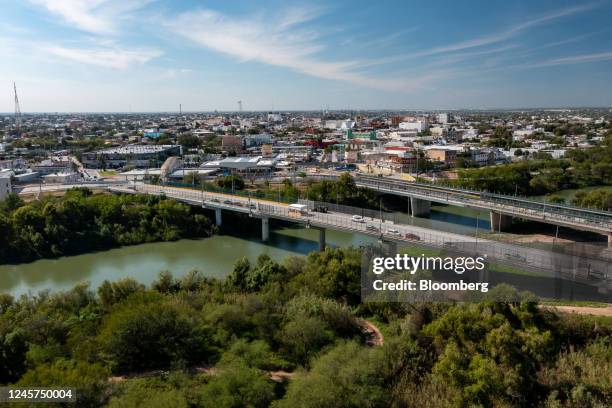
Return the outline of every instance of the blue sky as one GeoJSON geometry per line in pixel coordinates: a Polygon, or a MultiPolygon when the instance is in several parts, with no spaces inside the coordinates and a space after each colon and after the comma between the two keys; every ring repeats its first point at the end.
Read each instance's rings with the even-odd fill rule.
{"type": "Polygon", "coordinates": [[[0,77],[3,91],[0,97],[0,113],[13,111],[12,81],[17,82],[23,112],[108,111],[175,111],[181,102],[184,110],[237,110],[237,101],[242,99],[245,110],[338,109],[487,108],[557,106],[612,106],[612,0],[590,1],[495,1],[298,1],[58,0],[0,0],[0,77]]]}

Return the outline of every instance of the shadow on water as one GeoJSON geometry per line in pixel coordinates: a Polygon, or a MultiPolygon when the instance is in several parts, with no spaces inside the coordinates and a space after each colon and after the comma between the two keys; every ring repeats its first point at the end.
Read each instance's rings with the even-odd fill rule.
{"type": "MultiPolygon", "coordinates": [[[[279,262],[291,255],[305,255],[318,249],[318,230],[279,222],[270,222],[270,240],[266,243],[261,242],[261,221],[254,218],[229,216],[224,213],[224,226],[219,234],[203,239],[152,243],[116,248],[111,250],[53,259],[44,259],[29,263],[14,265],[0,265],[0,293],[10,293],[14,295],[33,293],[48,289],[52,291],[65,290],[80,282],[89,282],[94,290],[105,280],[114,281],[130,277],[148,285],[154,281],[161,270],[169,270],[176,276],[181,276],[193,269],[200,270],[205,276],[222,278],[232,271],[235,261],[244,256],[254,262],[262,252],[279,262]]],[[[336,231],[327,231],[326,236],[328,246],[358,246],[372,238],[365,236],[336,231]]]]}

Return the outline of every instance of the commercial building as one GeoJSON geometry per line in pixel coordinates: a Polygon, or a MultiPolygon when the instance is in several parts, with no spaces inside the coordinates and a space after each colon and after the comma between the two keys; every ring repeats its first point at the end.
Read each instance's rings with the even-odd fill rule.
{"type": "Polygon", "coordinates": [[[25,159],[21,158],[14,158],[16,159],[0,160],[0,170],[4,169],[15,170],[25,170],[27,167],[27,163],[25,159]]]}
{"type": "Polygon", "coordinates": [[[244,151],[244,142],[240,136],[230,135],[224,135],[222,138],[222,150],[226,152],[236,152],[236,153],[244,151]]]}
{"type": "Polygon", "coordinates": [[[42,177],[45,183],[52,184],[67,184],[76,183],[82,180],[79,174],[75,172],[66,172],[64,173],[58,173],[48,174],[42,177]]]}
{"type": "Polygon", "coordinates": [[[60,173],[67,173],[72,171],[72,162],[65,157],[52,157],[42,161],[32,166],[32,171],[37,173],[42,176],[49,174],[60,173]]]}
{"type": "Polygon", "coordinates": [[[266,175],[271,173],[275,167],[276,163],[275,159],[264,158],[260,156],[254,157],[230,157],[220,160],[204,163],[201,167],[205,169],[216,169],[225,174],[259,175],[266,175]]]}
{"type": "Polygon", "coordinates": [[[414,130],[418,132],[422,132],[428,129],[429,128],[429,124],[426,118],[421,120],[406,122],[402,122],[398,124],[399,129],[406,130],[414,130]]]}
{"type": "Polygon", "coordinates": [[[445,164],[449,166],[454,166],[457,156],[457,151],[452,149],[438,148],[429,148],[425,150],[426,157],[433,161],[443,162],[445,164]]]}
{"type": "Polygon", "coordinates": [[[181,154],[181,147],[178,145],[128,145],[120,147],[105,149],[93,152],[82,153],[82,163],[87,168],[121,168],[130,166],[135,168],[158,167],[169,157],[173,156],[177,156],[181,154]]]}

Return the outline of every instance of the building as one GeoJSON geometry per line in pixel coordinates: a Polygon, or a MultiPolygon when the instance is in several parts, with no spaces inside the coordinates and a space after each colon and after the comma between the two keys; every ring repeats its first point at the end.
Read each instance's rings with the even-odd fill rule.
{"type": "Polygon", "coordinates": [[[457,152],[456,150],[440,148],[430,148],[425,150],[426,157],[433,161],[443,162],[445,164],[451,167],[455,165],[456,160],[457,156],[457,152]]]}
{"type": "Polygon", "coordinates": [[[4,200],[8,195],[12,192],[11,177],[14,173],[12,171],[4,170],[0,170],[0,201],[4,200]]]}
{"type": "Polygon", "coordinates": [[[72,172],[72,162],[64,157],[52,157],[42,161],[32,166],[32,171],[37,173],[42,176],[49,174],[60,173],[65,173],[72,172]]]}
{"type": "Polygon", "coordinates": [[[272,157],[273,155],[273,148],[271,144],[263,144],[261,147],[261,153],[263,157],[272,157]]]}
{"type": "Polygon", "coordinates": [[[268,175],[272,173],[275,167],[276,161],[273,159],[257,156],[255,157],[229,157],[221,160],[211,161],[203,164],[200,168],[207,169],[217,169],[224,174],[240,174],[244,176],[253,175],[268,175]]]}
{"type": "Polygon", "coordinates": [[[399,129],[406,130],[414,130],[418,132],[422,132],[428,129],[429,125],[427,120],[424,119],[422,120],[407,122],[402,122],[398,124],[399,129]]]}
{"type": "Polygon", "coordinates": [[[64,173],[58,173],[48,174],[41,177],[45,183],[60,184],[67,184],[76,183],[82,180],[79,174],[75,172],[66,172],[64,173]]]}
{"type": "Polygon", "coordinates": [[[451,120],[451,116],[447,113],[439,113],[437,116],[437,121],[442,124],[445,124],[450,122],[451,120]]]}
{"type": "Polygon", "coordinates": [[[14,159],[4,160],[0,160],[0,170],[6,169],[11,170],[25,170],[27,167],[27,163],[25,159],[21,158],[16,158],[14,159]]]}
{"type": "Polygon", "coordinates": [[[372,131],[365,133],[354,132],[351,130],[347,130],[346,135],[347,135],[347,139],[351,140],[354,139],[373,140],[377,140],[377,136],[376,131],[372,131]]]}
{"type": "Polygon", "coordinates": [[[224,135],[222,138],[222,150],[226,152],[242,152],[244,149],[244,144],[242,139],[240,136],[230,135],[224,135]]]}
{"type": "Polygon", "coordinates": [[[119,147],[106,149],[93,152],[87,152],[82,154],[82,163],[87,168],[121,168],[130,166],[136,168],[159,167],[168,157],[181,155],[181,147],[178,145],[127,145],[119,147]]]}
{"type": "Polygon", "coordinates": [[[272,144],[273,138],[271,134],[256,134],[254,135],[246,135],[244,138],[244,146],[247,148],[256,146],[260,146],[264,144],[272,144]]]}

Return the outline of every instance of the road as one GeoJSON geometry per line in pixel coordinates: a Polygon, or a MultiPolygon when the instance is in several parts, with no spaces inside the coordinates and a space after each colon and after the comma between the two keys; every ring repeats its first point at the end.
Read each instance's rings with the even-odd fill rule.
{"type": "Polygon", "coordinates": [[[257,218],[273,218],[302,224],[308,227],[324,229],[328,228],[378,237],[381,240],[415,244],[444,249],[452,253],[471,253],[480,256],[485,254],[489,260],[509,265],[521,270],[525,270],[551,277],[561,276],[591,285],[612,285],[612,272],[611,251],[603,247],[596,257],[583,257],[475,237],[366,217],[361,221],[355,221],[350,214],[338,212],[323,213],[311,211],[301,213],[291,208],[288,204],[227,194],[206,192],[185,188],[149,185],[139,183],[128,185],[110,187],[111,191],[125,193],[140,193],[162,195],[190,204],[212,209],[229,210],[244,213],[257,218]]]}
{"type": "MultiPolygon", "coordinates": [[[[557,225],[604,234],[605,235],[612,234],[612,216],[611,212],[536,201],[525,198],[480,192],[427,184],[410,182],[396,178],[380,177],[358,174],[354,174],[355,185],[390,194],[412,197],[427,201],[496,212],[505,215],[557,225]]],[[[337,179],[338,175],[324,174],[309,176],[319,179],[337,179]]]]}

